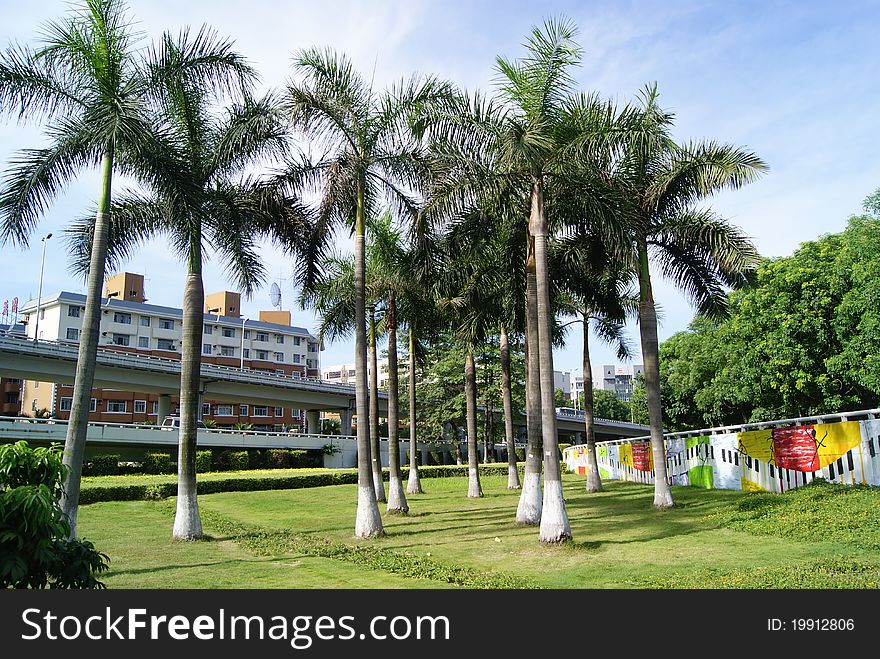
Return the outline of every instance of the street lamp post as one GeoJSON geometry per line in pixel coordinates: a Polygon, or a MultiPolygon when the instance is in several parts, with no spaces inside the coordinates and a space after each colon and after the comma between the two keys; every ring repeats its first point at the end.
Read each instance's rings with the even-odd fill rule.
{"type": "Polygon", "coordinates": [[[38,332],[41,308],[41,298],[43,278],[45,258],[46,248],[46,243],[52,237],[52,233],[49,233],[40,240],[43,244],[41,263],[40,275],[38,293],[38,302],[36,312],[35,332],[34,337],[34,342],[38,341],[39,336],[38,332]]]}

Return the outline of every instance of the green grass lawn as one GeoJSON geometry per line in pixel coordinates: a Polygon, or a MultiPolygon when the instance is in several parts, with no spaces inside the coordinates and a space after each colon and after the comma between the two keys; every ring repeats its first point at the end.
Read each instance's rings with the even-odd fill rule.
{"type": "Polygon", "coordinates": [[[194,543],[170,542],[174,501],[98,503],[80,509],[79,531],[113,559],[105,580],[109,587],[333,588],[346,587],[559,587],[563,588],[704,587],[877,587],[880,582],[880,490],[818,486],[778,496],[674,487],[677,507],[664,513],[652,510],[652,487],[612,481],[601,495],[585,495],[582,477],[565,476],[565,493],[575,541],[559,547],[540,546],[536,530],[512,524],[519,493],[506,491],[506,476],[483,477],[484,499],[467,499],[467,478],[439,478],[422,481],[427,494],[409,497],[411,512],[408,516],[384,515],[386,537],[362,542],[353,537],[356,491],[353,485],[291,490],[212,494],[199,497],[204,525],[212,540],[194,543]]]}

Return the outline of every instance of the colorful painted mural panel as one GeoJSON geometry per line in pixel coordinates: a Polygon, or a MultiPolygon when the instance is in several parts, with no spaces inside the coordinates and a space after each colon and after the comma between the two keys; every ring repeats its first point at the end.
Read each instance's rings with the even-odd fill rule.
{"type": "MultiPolygon", "coordinates": [[[[666,439],[667,473],[671,484],[717,489],[782,492],[805,485],[818,478],[844,484],[880,485],[880,418],[860,421],[818,424],[682,438],[666,439]]],[[[639,439],[597,445],[597,458],[602,479],[617,478],[645,483],[653,483],[653,456],[649,440],[639,439]]],[[[566,448],[565,459],[568,468],[580,474],[586,474],[586,452],[583,446],[566,448]]]]}

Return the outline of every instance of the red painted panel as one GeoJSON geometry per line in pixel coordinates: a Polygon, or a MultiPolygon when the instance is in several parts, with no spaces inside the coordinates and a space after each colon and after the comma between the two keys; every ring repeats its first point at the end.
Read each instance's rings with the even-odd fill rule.
{"type": "Polygon", "coordinates": [[[772,430],[775,462],[777,467],[803,472],[813,472],[821,469],[816,444],[814,427],[811,425],[797,427],[776,429],[772,430]]]}
{"type": "Polygon", "coordinates": [[[632,454],[633,468],[639,471],[646,472],[651,471],[651,461],[650,446],[649,442],[643,441],[641,442],[634,442],[632,445],[632,454]]]}

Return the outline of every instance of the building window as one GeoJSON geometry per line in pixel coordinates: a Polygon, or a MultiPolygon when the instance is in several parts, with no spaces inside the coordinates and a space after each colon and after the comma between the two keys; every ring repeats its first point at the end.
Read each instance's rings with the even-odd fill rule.
{"type": "Polygon", "coordinates": [[[79,330],[76,328],[66,328],[66,338],[69,340],[78,340],[79,336],[79,330]]]}
{"type": "Polygon", "coordinates": [[[157,415],[158,413],[158,403],[157,401],[153,401],[151,407],[151,415],[157,415]]]}
{"type": "Polygon", "coordinates": [[[114,315],[114,322],[122,324],[131,324],[131,314],[127,313],[115,312],[114,315]]]}
{"type": "Polygon", "coordinates": [[[269,340],[269,334],[264,332],[256,332],[255,339],[256,341],[263,342],[268,342],[269,340]]]}
{"type": "Polygon", "coordinates": [[[208,324],[204,324],[203,327],[203,333],[206,335],[211,335],[213,330],[212,326],[208,324]]]}
{"type": "Polygon", "coordinates": [[[246,404],[240,404],[239,407],[239,415],[241,416],[245,416],[245,417],[249,415],[249,406],[246,404]]]}
{"type": "Polygon", "coordinates": [[[80,318],[80,306],[70,305],[68,308],[68,317],[80,318]]]}
{"type": "Polygon", "coordinates": [[[236,332],[234,328],[229,328],[225,327],[223,328],[222,329],[222,336],[228,338],[235,338],[236,334],[236,332]]]}
{"type": "Polygon", "coordinates": [[[348,376],[350,377],[354,377],[356,375],[356,371],[354,369],[350,369],[348,372],[348,376]]]}
{"type": "Polygon", "coordinates": [[[97,399],[91,397],[90,402],[90,412],[96,412],[97,408],[97,399]]]}
{"type": "Polygon", "coordinates": [[[244,332],[244,339],[250,339],[250,330],[245,329],[244,332]]]}
{"type": "Polygon", "coordinates": [[[221,346],[221,355],[228,357],[235,357],[235,348],[230,346],[221,346]]]}
{"type": "Polygon", "coordinates": [[[107,413],[125,413],[127,410],[127,401],[114,401],[110,400],[112,401],[107,401],[107,413]]]}
{"type": "Polygon", "coordinates": [[[283,362],[284,360],[284,353],[282,352],[276,352],[274,353],[275,361],[278,362],[283,362]]]}
{"type": "Polygon", "coordinates": [[[283,424],[275,424],[273,427],[273,431],[276,432],[284,432],[284,428],[283,424]]]}
{"type": "Polygon", "coordinates": [[[301,337],[294,337],[293,342],[294,340],[294,345],[298,346],[301,345],[301,337]]]}
{"type": "Polygon", "coordinates": [[[210,416],[211,414],[211,404],[209,403],[203,403],[202,406],[202,416],[210,416]]]}
{"type": "Polygon", "coordinates": [[[14,404],[19,402],[19,397],[18,393],[14,392],[10,392],[6,394],[6,404],[14,404]]]}
{"type": "Polygon", "coordinates": [[[43,320],[45,317],[45,309],[43,308],[44,309],[40,309],[40,313],[39,316],[40,320],[43,320]]]}
{"type": "Polygon", "coordinates": [[[292,356],[292,360],[294,364],[298,364],[301,363],[301,355],[295,352],[292,356]]]}
{"type": "Polygon", "coordinates": [[[145,327],[150,327],[150,317],[148,316],[140,316],[140,326],[145,327]]]}
{"type": "Polygon", "coordinates": [[[309,343],[308,347],[308,351],[311,352],[318,352],[318,348],[317,343],[311,342],[313,343],[309,343]]]}
{"type": "Polygon", "coordinates": [[[295,379],[300,379],[301,377],[301,373],[302,372],[294,370],[296,371],[292,371],[291,376],[295,379]]]}
{"type": "Polygon", "coordinates": [[[72,407],[72,397],[62,397],[60,399],[59,410],[63,412],[69,412],[72,407]]]}
{"type": "Polygon", "coordinates": [[[215,416],[233,416],[233,406],[228,404],[216,404],[215,416]]]}
{"type": "Polygon", "coordinates": [[[157,349],[162,350],[167,350],[171,351],[175,350],[174,341],[171,339],[163,339],[159,338],[161,339],[157,339],[157,349]]]}
{"type": "Polygon", "coordinates": [[[276,335],[276,343],[279,344],[284,344],[285,340],[283,335],[276,335]]]}
{"type": "Polygon", "coordinates": [[[256,352],[256,359],[261,360],[268,360],[268,351],[258,350],[256,352]]]}
{"type": "Polygon", "coordinates": [[[292,418],[300,418],[300,410],[298,409],[293,409],[292,408],[291,413],[292,418]]]}
{"type": "Polygon", "coordinates": [[[130,345],[130,336],[125,334],[113,334],[113,344],[121,346],[127,346],[126,347],[130,345]]]}
{"type": "Polygon", "coordinates": [[[212,353],[212,344],[205,343],[202,347],[202,354],[205,355],[211,355],[212,353]]]}
{"type": "Polygon", "coordinates": [[[141,348],[149,348],[149,337],[143,336],[139,336],[138,339],[138,347],[141,348]]]}
{"type": "Polygon", "coordinates": [[[172,319],[159,318],[159,327],[162,329],[173,330],[175,327],[175,321],[172,319]]]}
{"type": "Polygon", "coordinates": [[[327,379],[336,379],[341,378],[341,371],[333,371],[325,373],[325,377],[327,379]]]}
{"type": "Polygon", "coordinates": [[[275,407],[274,410],[274,416],[276,417],[280,417],[284,416],[283,408],[281,407],[275,407]]]}
{"type": "Polygon", "coordinates": [[[140,414],[144,414],[146,411],[146,406],[147,400],[135,400],[133,405],[133,409],[134,413],[140,414]]]}
{"type": "Polygon", "coordinates": [[[275,373],[278,374],[282,375],[286,375],[284,370],[282,369],[275,369],[275,373]]]}
{"type": "Polygon", "coordinates": [[[268,411],[268,406],[254,406],[254,416],[261,417],[265,417],[269,416],[268,411]]]}
{"type": "Polygon", "coordinates": [[[246,349],[243,349],[243,358],[248,359],[250,358],[250,351],[248,348],[244,348],[246,349]]]}

